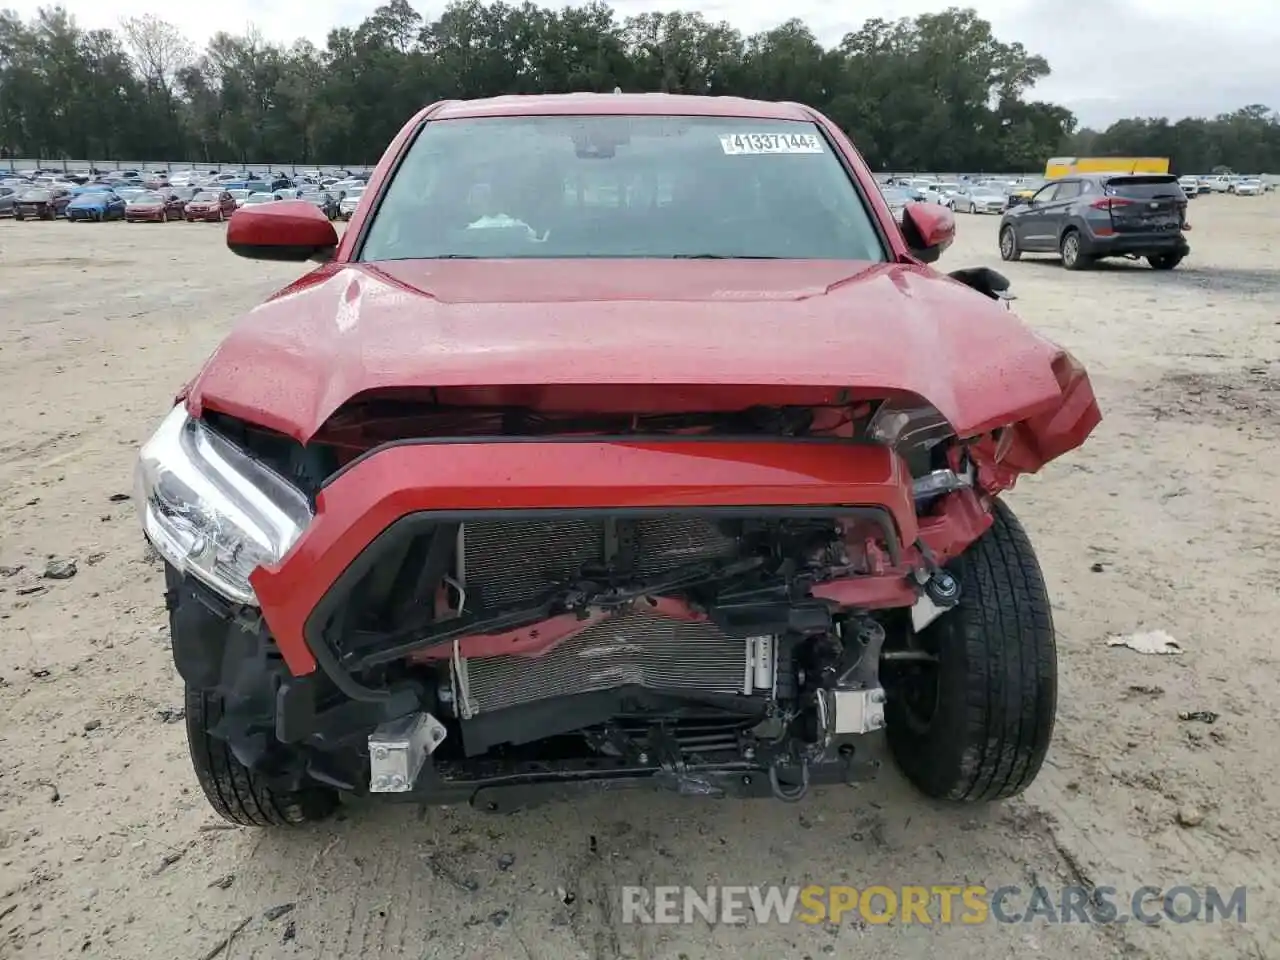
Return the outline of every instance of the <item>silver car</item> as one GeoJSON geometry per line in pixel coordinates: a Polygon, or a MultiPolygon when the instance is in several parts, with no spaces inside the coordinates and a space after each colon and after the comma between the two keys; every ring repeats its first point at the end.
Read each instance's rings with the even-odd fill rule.
{"type": "Polygon", "coordinates": [[[918,199],[915,191],[900,187],[884,187],[881,192],[895,221],[902,224],[905,205],[918,199]]]}
{"type": "Polygon", "coordinates": [[[1009,197],[1007,193],[993,187],[985,186],[973,186],[961,191],[955,198],[955,209],[971,214],[1001,214],[1008,206],[1009,197]]]}

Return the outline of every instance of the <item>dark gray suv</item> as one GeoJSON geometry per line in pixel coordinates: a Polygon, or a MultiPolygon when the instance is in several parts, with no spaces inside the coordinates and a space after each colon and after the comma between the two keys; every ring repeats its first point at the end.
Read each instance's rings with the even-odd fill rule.
{"type": "Polygon", "coordinates": [[[1048,184],[1036,192],[1028,202],[1008,210],[1002,217],[999,236],[1001,258],[1007,261],[1018,260],[1023,253],[1057,253],[1066,269],[1086,269],[1096,258],[1120,256],[1145,257],[1153,269],[1174,269],[1191,250],[1185,238],[1187,199],[1174,176],[1167,175],[1096,174],[1067,177],[1048,184]]]}

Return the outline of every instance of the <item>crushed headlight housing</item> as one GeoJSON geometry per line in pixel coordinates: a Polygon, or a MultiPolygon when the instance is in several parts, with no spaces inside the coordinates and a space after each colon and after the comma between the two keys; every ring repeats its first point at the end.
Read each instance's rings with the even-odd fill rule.
{"type": "Polygon", "coordinates": [[[899,453],[905,455],[908,451],[920,448],[927,449],[954,435],[954,430],[944,417],[932,406],[917,404],[900,404],[887,400],[880,405],[867,423],[866,434],[869,439],[891,446],[899,453]]]}
{"type": "Polygon", "coordinates": [[[145,534],[160,555],[183,573],[191,574],[228,599],[248,605],[258,604],[248,576],[259,566],[278,562],[290,549],[314,516],[306,496],[287,480],[188,415],[181,404],[173,409],[141,451],[135,474],[135,497],[145,534]]]}

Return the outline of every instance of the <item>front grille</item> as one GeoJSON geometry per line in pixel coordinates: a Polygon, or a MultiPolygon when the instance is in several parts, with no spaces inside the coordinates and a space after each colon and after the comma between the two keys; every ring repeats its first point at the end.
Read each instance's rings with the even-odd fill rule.
{"type": "Polygon", "coordinates": [[[472,715],[561,696],[612,689],[631,685],[660,690],[686,690],[728,695],[743,693],[748,648],[744,640],[728,638],[712,623],[679,621],[640,610],[631,610],[602,621],[538,657],[498,657],[467,659],[461,664],[466,696],[464,715],[472,715]]]}
{"type": "Polygon", "coordinates": [[[611,523],[604,518],[530,519],[479,521],[464,524],[464,576],[470,610],[483,610],[535,601],[554,587],[578,580],[586,567],[602,567],[612,553],[616,564],[629,563],[633,575],[651,577],[705,559],[733,556],[737,542],[722,532],[714,520],[700,516],[657,515],[611,523]]]}

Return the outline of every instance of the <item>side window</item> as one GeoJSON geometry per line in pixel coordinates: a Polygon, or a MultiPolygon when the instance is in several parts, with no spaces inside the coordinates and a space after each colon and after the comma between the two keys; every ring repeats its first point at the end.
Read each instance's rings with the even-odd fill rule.
{"type": "Polygon", "coordinates": [[[1081,195],[1081,183],[1077,181],[1064,182],[1059,184],[1059,188],[1054,197],[1055,201],[1060,201],[1073,199],[1081,195]]]}
{"type": "Polygon", "coordinates": [[[1061,184],[1057,183],[1052,183],[1040,189],[1037,193],[1033,195],[1032,200],[1038,203],[1045,203],[1051,201],[1055,198],[1056,193],[1061,184]]]}

